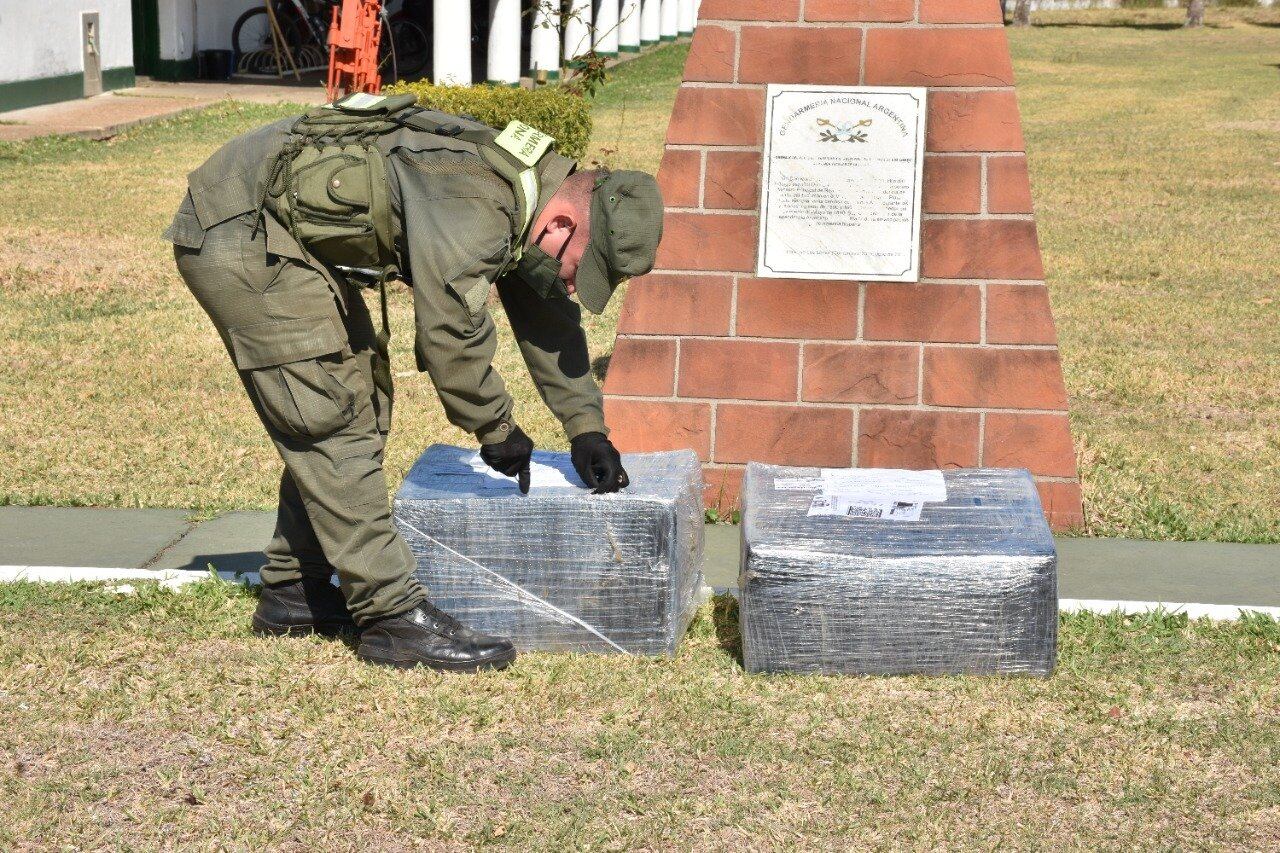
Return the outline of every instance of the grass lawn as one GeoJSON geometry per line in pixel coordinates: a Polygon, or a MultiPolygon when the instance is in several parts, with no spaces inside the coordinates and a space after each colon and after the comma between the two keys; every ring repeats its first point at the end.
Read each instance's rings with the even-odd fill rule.
{"type": "MultiPolygon", "coordinates": [[[[1214,10],[1203,31],[1178,30],[1179,10],[1042,14],[1035,29],[1011,32],[1040,223],[1084,477],[1090,534],[1136,537],[1280,542],[1280,327],[1275,230],[1280,128],[1280,12],[1214,10]]],[[[0,147],[0,354],[7,366],[0,374],[0,503],[194,507],[200,511],[273,505],[278,463],[211,328],[175,274],[168,247],[157,238],[182,194],[185,173],[228,136],[285,114],[288,109],[227,104],[131,132],[107,144],[50,140],[0,147]]],[[[593,160],[655,170],[685,47],[670,47],[620,68],[597,102],[593,160]]],[[[470,440],[445,422],[427,377],[412,372],[410,302],[403,292],[395,300],[398,409],[387,463],[393,483],[429,442],[470,440]]],[[[511,341],[504,338],[498,365],[521,402],[517,415],[541,446],[563,447],[558,427],[536,398],[511,341]]],[[[590,322],[593,353],[608,352],[619,300],[608,315],[590,322]]]]}
{"type": "Polygon", "coordinates": [[[1064,618],[1058,671],[1051,679],[747,677],[732,655],[734,621],[706,607],[676,660],[527,654],[508,672],[470,677],[384,670],[360,664],[343,642],[314,639],[258,640],[246,632],[252,597],[222,583],[175,595],[142,585],[137,595],[119,596],[93,587],[0,585],[0,796],[5,804],[0,843],[5,849],[258,849],[291,850],[453,849],[495,843],[522,849],[1003,848],[1032,849],[1274,849],[1280,839],[1280,623],[1260,620],[1224,625],[1170,618],[1064,618]]]}

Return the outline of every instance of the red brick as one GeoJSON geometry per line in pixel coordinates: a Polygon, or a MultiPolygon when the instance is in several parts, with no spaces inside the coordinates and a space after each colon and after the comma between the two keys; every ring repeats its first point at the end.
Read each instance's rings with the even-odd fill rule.
{"type": "Polygon", "coordinates": [[[708,340],[700,339],[686,339],[681,342],[678,389],[679,396],[755,400],[795,400],[799,353],[798,345],[729,339],[708,340]]]}
{"type": "Polygon", "coordinates": [[[700,207],[699,190],[701,179],[701,160],[702,152],[694,150],[668,148],[664,152],[657,178],[665,205],[672,207],[700,207]]]}
{"type": "Polygon", "coordinates": [[[1004,349],[957,347],[926,347],[923,396],[926,404],[942,406],[1066,410],[1067,402],[1058,351],[1054,350],[1004,349]]]}
{"type": "Polygon", "coordinates": [[[1031,213],[1033,209],[1026,156],[1004,156],[987,158],[988,206],[989,212],[1010,214],[1031,213]]]}
{"type": "Polygon", "coordinates": [[[915,469],[947,469],[973,467],[978,465],[979,415],[975,413],[864,409],[860,414],[857,463],[858,467],[877,467],[915,469]]]}
{"type": "Polygon", "coordinates": [[[684,71],[684,81],[715,82],[732,82],[734,78],[736,43],[736,36],[732,30],[710,25],[696,27],[684,71]]]}
{"type": "Polygon", "coordinates": [[[722,463],[745,463],[751,461],[785,465],[848,467],[852,462],[852,410],[805,407],[720,404],[717,411],[715,461],[722,463]]]}
{"type": "Polygon", "coordinates": [[[984,220],[945,219],[924,221],[922,232],[922,275],[930,278],[1040,280],[1044,277],[1035,224],[1029,220],[984,220]]]}
{"type": "Polygon", "coordinates": [[[922,198],[923,210],[927,213],[947,213],[952,214],[977,213],[981,211],[981,159],[975,156],[927,156],[924,164],[922,198]]]}
{"type": "Polygon", "coordinates": [[[611,430],[610,439],[621,452],[645,452],[692,448],[704,460],[709,459],[711,406],[704,403],[641,401],[610,397],[605,399],[605,418],[611,430]]]}
{"type": "Polygon", "coordinates": [[[716,509],[724,518],[739,507],[741,486],[745,468],[736,466],[732,467],[703,465],[704,489],[704,505],[710,509],[716,509]]]}
{"type": "Polygon", "coordinates": [[[656,266],[661,269],[684,270],[752,271],[755,267],[757,217],[742,215],[683,213],[669,212],[665,215],[663,238],[659,245],[656,266]]]}
{"type": "Polygon", "coordinates": [[[633,280],[628,284],[618,324],[618,333],[625,334],[728,335],[732,300],[732,279],[727,276],[650,274],[633,280]]]}
{"type": "MultiPolygon", "coordinates": [[[[972,29],[949,27],[936,29],[898,28],[876,28],[868,31],[865,82],[871,85],[956,86],[1003,86],[1013,84],[1013,71],[1004,31],[1000,28],[972,29]]],[[[746,43],[744,38],[744,65],[746,43]]]]}
{"type": "Polygon", "coordinates": [[[864,338],[875,340],[946,342],[976,342],[980,340],[981,312],[981,290],[975,285],[963,285],[897,283],[872,283],[868,285],[864,316],[864,338]]]}
{"type": "Polygon", "coordinates": [[[720,20],[736,21],[741,20],[791,21],[799,20],[799,0],[704,0],[698,11],[699,21],[720,20]]]}
{"type": "Polygon", "coordinates": [[[1084,525],[1081,487],[1078,482],[1045,481],[1037,481],[1036,486],[1039,493],[1045,515],[1052,529],[1058,532],[1081,529],[1084,525]]]}
{"type": "Polygon", "coordinates": [[[942,90],[930,93],[927,135],[927,149],[934,152],[1023,151],[1025,147],[1016,97],[1012,91],[956,92],[942,90]]]}
{"type": "Polygon", "coordinates": [[[667,133],[667,142],[671,144],[739,145],[758,145],[762,143],[764,93],[759,89],[704,88],[682,86],[677,93],[667,133]]]}
{"type": "Polygon", "coordinates": [[[736,333],[742,336],[851,340],[857,338],[859,286],[856,282],[813,280],[761,279],[743,277],[739,280],[736,333]]]}
{"type": "Polygon", "coordinates": [[[1002,14],[999,0],[920,0],[920,23],[978,23],[1003,24],[1002,14]]]}
{"type": "Polygon", "coordinates": [[[987,307],[986,318],[988,342],[998,344],[1052,344],[1058,342],[1050,305],[1048,290],[1044,285],[1014,285],[990,284],[987,288],[987,307]]]}
{"type": "Polygon", "coordinates": [[[900,23],[914,20],[915,14],[915,0],[807,0],[804,14],[806,21],[816,22],[855,21],[900,23]]]}
{"type": "Polygon", "coordinates": [[[759,201],[761,154],[754,152],[709,150],[707,156],[704,207],[724,209],[757,209],[759,201]]]}
{"type": "Polygon", "coordinates": [[[676,345],[675,339],[635,338],[617,338],[609,363],[604,389],[606,394],[640,396],[667,396],[672,394],[674,385],[676,345]]]}
{"type": "Polygon", "coordinates": [[[742,29],[738,81],[749,83],[765,83],[856,84],[860,75],[861,30],[854,28],[802,28],[779,26],[775,27],[746,27],[742,29]]]}
{"type": "Polygon", "coordinates": [[[1075,457],[1067,415],[1031,414],[1013,414],[992,412],[986,415],[983,446],[983,466],[1001,468],[1026,468],[1036,475],[1060,477],[1075,477],[1077,473],[1075,457]]]}
{"type": "Polygon", "coordinates": [[[918,346],[816,344],[805,347],[803,375],[803,400],[814,402],[885,403],[915,403],[918,397],[918,346]]]}

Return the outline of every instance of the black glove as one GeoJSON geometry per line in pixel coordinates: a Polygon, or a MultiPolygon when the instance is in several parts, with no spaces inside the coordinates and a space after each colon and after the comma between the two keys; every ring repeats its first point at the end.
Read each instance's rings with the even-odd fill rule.
{"type": "Polygon", "coordinates": [[[491,444],[483,444],[479,452],[482,459],[493,469],[507,476],[516,477],[521,494],[528,494],[530,486],[530,465],[534,444],[515,422],[511,422],[509,435],[502,442],[491,444]]]}
{"type": "Polygon", "coordinates": [[[597,494],[616,492],[629,485],[629,478],[622,465],[620,454],[604,434],[597,432],[589,432],[577,436],[571,440],[571,460],[575,469],[585,484],[597,494]]]}

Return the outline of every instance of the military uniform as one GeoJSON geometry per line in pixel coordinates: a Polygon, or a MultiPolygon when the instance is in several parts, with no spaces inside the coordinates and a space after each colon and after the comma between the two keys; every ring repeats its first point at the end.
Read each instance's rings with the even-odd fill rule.
{"type": "MultiPolygon", "coordinates": [[[[278,218],[261,210],[263,183],[295,120],[289,118],[234,139],[189,176],[188,192],[165,236],[173,243],[178,270],[220,334],[257,412],[284,461],[278,518],[261,577],[268,584],[336,574],[348,606],[359,624],[414,609],[427,595],[413,577],[414,558],[392,525],[382,464],[393,399],[387,354],[360,292],[344,272],[314,257],[278,218]]],[[[378,137],[395,214],[395,255],[414,293],[417,367],[431,374],[450,423],[475,434],[482,444],[498,441],[511,429],[513,403],[492,363],[498,336],[485,303],[494,282],[538,392],[571,437],[605,432],[601,394],[591,374],[579,306],[566,296],[542,297],[514,276],[506,275],[520,238],[517,191],[487,163],[475,144],[453,135],[403,129],[378,137]]],[[[574,162],[551,152],[535,165],[541,181],[539,210],[571,172],[574,162]]],[[[444,114],[431,114],[468,132],[484,126],[444,114]]]]}

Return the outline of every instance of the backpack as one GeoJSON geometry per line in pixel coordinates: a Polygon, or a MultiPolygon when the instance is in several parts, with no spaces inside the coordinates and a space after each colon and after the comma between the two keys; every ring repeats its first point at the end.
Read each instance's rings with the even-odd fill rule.
{"type": "Polygon", "coordinates": [[[358,93],[302,115],[290,129],[290,137],[275,157],[263,186],[257,215],[268,209],[287,228],[305,252],[329,264],[352,269],[378,269],[383,280],[396,273],[395,237],[397,228],[386,171],[385,153],[376,145],[378,139],[403,128],[454,137],[475,145],[483,160],[511,185],[518,207],[513,223],[517,261],[541,191],[535,166],[555,140],[530,126],[514,120],[501,132],[485,127],[467,129],[443,115],[415,107],[415,95],[380,96],[358,93]]]}
{"type": "Polygon", "coordinates": [[[501,132],[472,122],[469,129],[443,114],[417,108],[414,94],[386,96],[357,93],[304,114],[291,126],[289,137],[270,164],[259,197],[254,234],[266,209],[287,228],[304,252],[328,264],[364,275],[372,271],[379,291],[382,327],[374,341],[380,357],[374,368],[374,383],[390,395],[389,344],[391,337],[385,282],[398,273],[395,240],[397,226],[386,171],[386,155],[376,143],[384,136],[405,129],[455,137],[475,145],[478,153],[513,189],[517,209],[512,218],[514,251],[508,270],[520,259],[526,234],[532,224],[541,189],[536,166],[554,143],[554,139],[529,125],[514,120],[501,132]]]}

